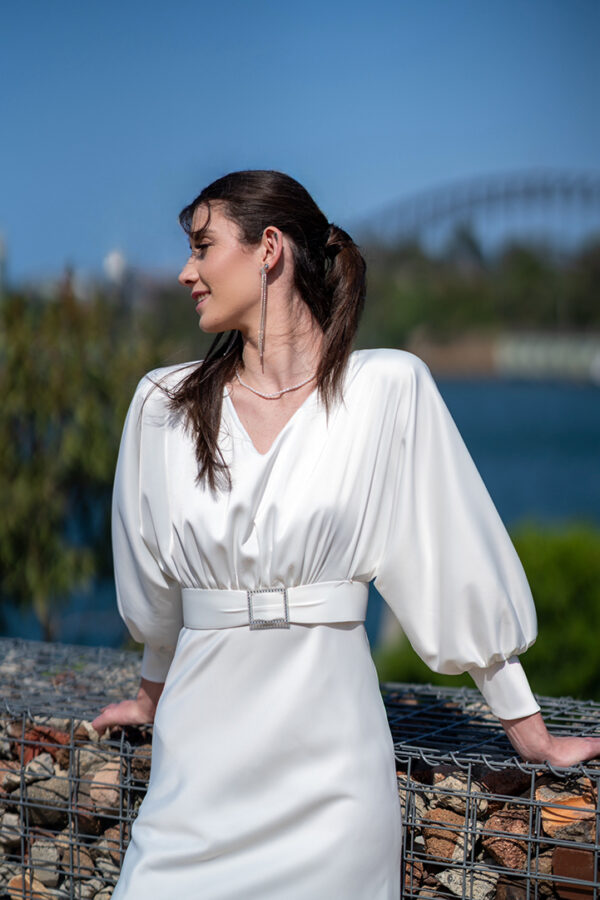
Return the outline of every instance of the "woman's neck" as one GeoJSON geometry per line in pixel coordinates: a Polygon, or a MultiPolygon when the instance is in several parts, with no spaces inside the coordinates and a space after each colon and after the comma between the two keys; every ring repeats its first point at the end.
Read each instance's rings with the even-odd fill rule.
{"type": "Polygon", "coordinates": [[[293,319],[293,328],[289,321],[284,323],[267,322],[263,360],[262,367],[260,361],[257,342],[252,336],[244,337],[243,364],[241,372],[245,381],[262,390],[275,392],[305,379],[316,373],[322,356],[323,332],[305,304],[301,300],[301,305],[293,319]]]}

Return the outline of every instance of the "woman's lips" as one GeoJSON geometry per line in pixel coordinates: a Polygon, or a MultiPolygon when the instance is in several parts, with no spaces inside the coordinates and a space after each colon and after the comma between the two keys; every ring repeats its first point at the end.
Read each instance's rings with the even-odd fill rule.
{"type": "Polygon", "coordinates": [[[201,292],[203,293],[194,294],[192,298],[196,300],[196,312],[200,309],[204,300],[209,296],[209,292],[201,292]]]}

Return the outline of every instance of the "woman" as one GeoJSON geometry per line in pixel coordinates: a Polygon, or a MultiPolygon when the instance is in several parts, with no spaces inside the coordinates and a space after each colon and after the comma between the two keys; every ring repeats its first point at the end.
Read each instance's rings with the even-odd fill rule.
{"type": "Polygon", "coordinates": [[[435,671],[470,672],[519,753],[526,759],[566,765],[600,753],[600,740],[550,737],[517,658],[535,639],[535,613],[528,585],[516,553],[425,365],[409,353],[391,350],[350,352],[366,290],[364,261],[349,235],[328,221],[299,183],[275,171],[246,171],[225,176],[206,188],[179,216],[190,239],[191,255],[178,279],[191,293],[203,330],[219,335],[203,363],[158,370],[140,381],[125,424],[115,481],[113,539],[119,609],[133,637],[146,643],[138,698],[105,707],[94,727],[155,721],[150,786],[139,812],[114,899],[202,897],[208,900],[317,900],[397,900],[400,888],[400,818],[392,743],[363,625],[368,582],[373,579],[420,655],[435,671]]]}

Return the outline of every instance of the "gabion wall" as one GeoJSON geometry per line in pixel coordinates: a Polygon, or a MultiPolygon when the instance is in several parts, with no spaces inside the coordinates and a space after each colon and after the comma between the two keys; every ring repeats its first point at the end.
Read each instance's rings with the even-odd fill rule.
{"type": "MultiPolygon", "coordinates": [[[[530,898],[600,898],[599,792],[600,761],[566,769],[522,763],[516,757],[502,730],[476,691],[435,689],[420,686],[383,685],[383,694],[396,749],[398,783],[404,819],[404,898],[454,897],[483,899],[526,900],[530,898]]],[[[600,733],[600,704],[537,697],[551,731],[566,734],[600,733]]]]}
{"type": "Polygon", "coordinates": [[[139,657],[136,653],[36,642],[0,639],[0,898],[14,900],[57,897],[109,899],[116,882],[129,831],[145,790],[150,768],[151,730],[137,729],[115,733],[112,740],[99,740],[90,723],[104,704],[135,694],[139,683],[139,657]]]}
{"type": "MultiPolygon", "coordinates": [[[[396,750],[399,792],[404,818],[403,864],[403,898],[449,897],[510,900],[534,898],[600,898],[598,830],[600,763],[561,770],[518,762],[499,725],[476,691],[385,684],[382,689],[396,750]]],[[[130,828],[145,792],[150,769],[151,728],[113,729],[110,739],[98,739],[89,722],[105,703],[133,694],[139,681],[139,656],[133,653],[0,639],[0,844],[0,900],[32,898],[110,898],[130,834],[130,828]]],[[[552,731],[574,734],[600,732],[600,704],[538,698],[552,731]]]]}
{"type": "Polygon", "coordinates": [[[0,886],[11,899],[57,897],[108,900],[117,880],[123,854],[129,838],[130,826],[145,792],[150,769],[151,735],[143,730],[128,734],[121,732],[118,740],[100,741],[87,720],[50,717],[17,710],[6,703],[4,712],[0,717],[0,836],[0,886]]]}

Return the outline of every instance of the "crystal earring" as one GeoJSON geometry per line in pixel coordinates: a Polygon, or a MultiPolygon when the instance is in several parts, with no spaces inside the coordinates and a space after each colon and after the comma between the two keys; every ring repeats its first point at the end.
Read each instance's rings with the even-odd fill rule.
{"type": "Polygon", "coordinates": [[[261,367],[263,369],[265,327],[267,295],[267,273],[269,266],[266,262],[260,269],[261,277],[261,309],[258,339],[258,348],[261,367]]]}

